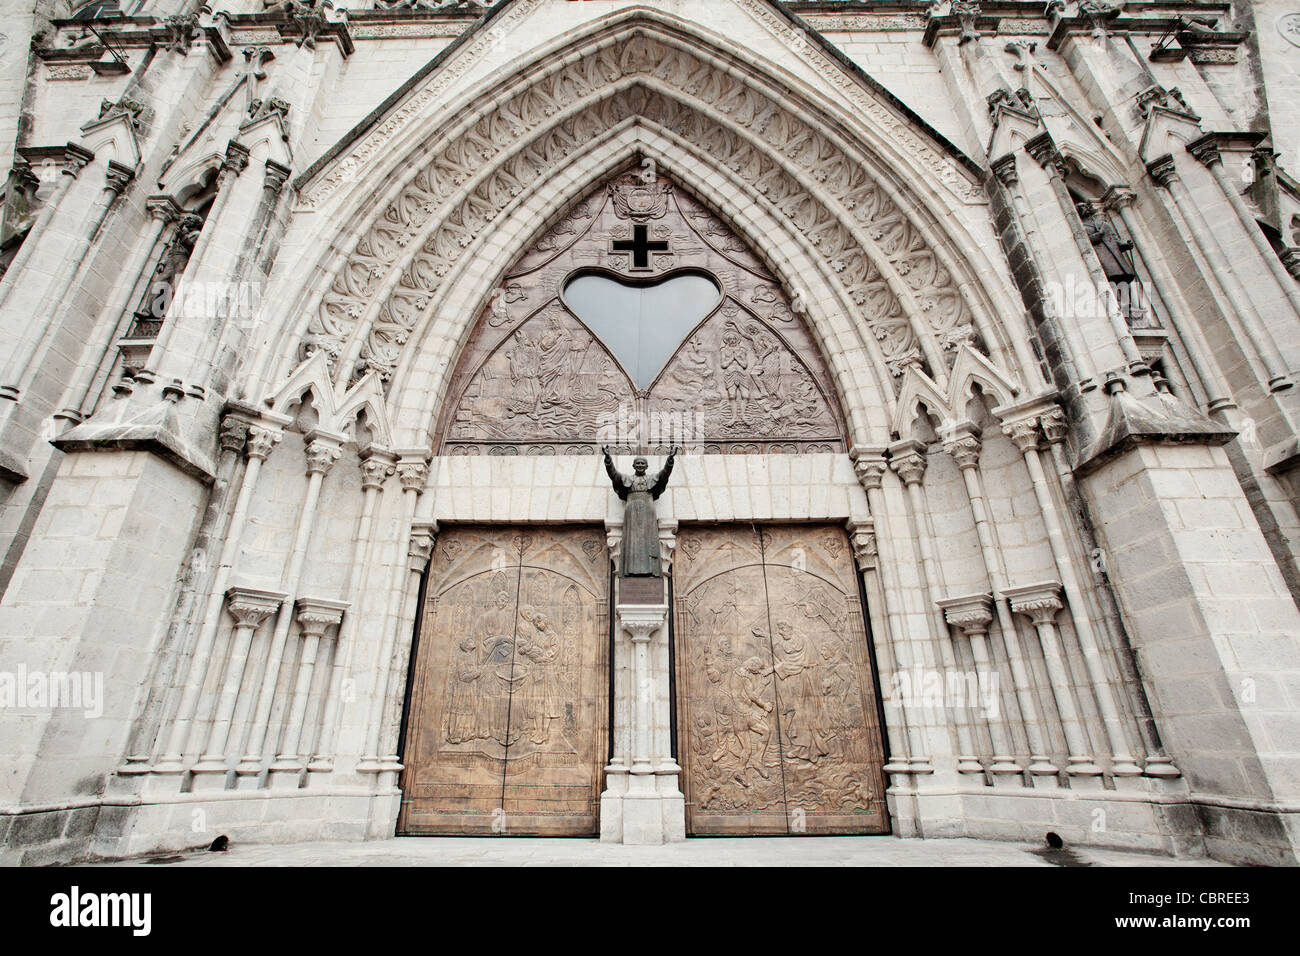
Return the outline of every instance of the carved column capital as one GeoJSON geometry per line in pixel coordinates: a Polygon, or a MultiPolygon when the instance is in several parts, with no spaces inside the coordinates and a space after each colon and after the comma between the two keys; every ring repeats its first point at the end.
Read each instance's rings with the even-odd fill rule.
{"type": "Polygon", "coordinates": [[[947,623],[967,635],[981,635],[987,633],[993,619],[991,593],[982,593],[938,600],[936,604],[942,609],[947,623]]]}
{"type": "Polygon", "coordinates": [[[1028,417],[1003,423],[1002,430],[1022,454],[1038,447],[1039,439],[1038,416],[1028,417]]]}
{"type": "Polygon", "coordinates": [[[429,521],[414,524],[411,530],[408,547],[408,568],[414,573],[422,573],[427,566],[432,555],[437,536],[438,527],[436,522],[429,521]]]}
{"type": "Polygon", "coordinates": [[[276,612],[287,596],[285,593],[236,586],[228,589],[226,593],[227,599],[226,609],[234,619],[237,627],[257,628],[266,617],[276,612]]]}
{"type": "Polygon", "coordinates": [[[1111,186],[1103,195],[1101,201],[1103,209],[1109,212],[1118,212],[1133,205],[1137,197],[1133,190],[1125,186],[1111,186]]]}
{"type": "Polygon", "coordinates": [[[1068,434],[1069,428],[1068,421],[1062,408],[1057,406],[1045,412],[1039,417],[1044,436],[1049,445],[1056,444],[1063,442],[1068,434]]]}
{"type": "Polygon", "coordinates": [[[362,489],[376,489],[381,488],[385,480],[396,472],[396,464],[395,457],[392,453],[385,450],[374,448],[364,449],[360,464],[362,489]]]}
{"type": "Polygon", "coordinates": [[[120,195],[135,176],[135,170],[113,160],[109,160],[106,167],[106,178],[105,187],[116,195],[120,195]]]}
{"type": "Polygon", "coordinates": [[[626,631],[633,644],[648,643],[654,633],[664,626],[666,619],[666,608],[641,608],[631,609],[621,606],[617,611],[618,622],[621,629],[626,631]]]}
{"type": "Polygon", "coordinates": [[[1186,149],[1200,162],[1204,165],[1211,168],[1222,163],[1222,158],[1219,146],[1218,137],[1212,131],[1187,144],[1186,149]]]}
{"type": "Polygon", "coordinates": [[[145,205],[152,218],[165,224],[178,220],[182,213],[182,209],[171,195],[160,194],[148,198],[145,205]]]}
{"type": "Polygon", "coordinates": [[[341,455],[341,442],[334,438],[323,436],[313,433],[309,438],[305,451],[307,463],[306,471],[308,475],[319,473],[324,476],[341,455]]]}
{"type": "Polygon", "coordinates": [[[1279,257],[1289,274],[1300,282],[1300,247],[1287,247],[1281,252],[1279,257]]]}
{"type": "Polygon", "coordinates": [[[919,441],[912,439],[892,445],[889,466],[908,486],[921,483],[928,463],[924,445],[919,441]]]}
{"type": "Polygon", "coordinates": [[[250,427],[247,421],[233,416],[228,415],[222,420],[219,431],[219,447],[222,454],[229,453],[237,453],[242,450],[249,435],[250,427]]]}
{"type": "Polygon", "coordinates": [[[854,461],[854,468],[855,474],[863,488],[868,492],[881,488],[884,474],[888,467],[882,450],[859,454],[854,461]]]}
{"type": "Polygon", "coordinates": [[[249,164],[250,151],[248,147],[230,140],[227,145],[225,156],[220,167],[222,174],[230,174],[231,178],[238,177],[249,164]]]}
{"type": "Polygon", "coordinates": [[[402,457],[396,465],[396,471],[403,490],[418,493],[422,492],[427,484],[429,473],[429,462],[419,458],[402,457]]]}
{"type": "Polygon", "coordinates": [[[1002,594],[1009,600],[1013,611],[1030,617],[1036,628],[1053,622],[1056,614],[1063,606],[1060,596],[1061,586],[1057,581],[1005,589],[1002,594]]]}
{"type": "Polygon", "coordinates": [[[246,454],[249,459],[257,458],[264,461],[268,458],[275,445],[284,437],[280,429],[253,424],[249,424],[245,449],[246,454]]]}
{"type": "Polygon", "coordinates": [[[328,628],[341,622],[344,613],[350,606],[350,602],[304,597],[295,601],[296,619],[300,626],[303,636],[322,637],[328,628]]]}
{"type": "Polygon", "coordinates": [[[83,168],[94,158],[94,154],[85,148],[73,143],[68,143],[64,150],[64,163],[60,172],[75,179],[83,168]]]}
{"type": "Polygon", "coordinates": [[[1010,188],[1019,182],[1019,178],[1016,158],[1013,153],[1009,153],[989,164],[993,174],[1003,186],[1010,188]]]}
{"type": "Polygon", "coordinates": [[[859,570],[863,572],[873,570],[877,567],[877,543],[874,528],[874,523],[870,521],[861,522],[850,520],[847,525],[855,561],[859,570]]]}
{"type": "Polygon", "coordinates": [[[1067,171],[1065,158],[1056,145],[1049,133],[1045,132],[1034,137],[1025,143],[1026,152],[1050,175],[1054,174],[1062,177],[1066,176],[1067,171]]]}
{"type": "Polygon", "coordinates": [[[943,448],[956,462],[962,470],[977,468],[982,447],[982,441],[979,436],[972,431],[966,431],[943,442],[943,448]]]}
{"type": "Polygon", "coordinates": [[[278,195],[291,173],[290,168],[274,161],[268,159],[265,164],[264,188],[274,195],[278,195]]]}
{"type": "Polygon", "coordinates": [[[1170,153],[1148,163],[1147,168],[1148,172],[1159,186],[1168,189],[1179,180],[1174,159],[1170,153]]]}
{"type": "Polygon", "coordinates": [[[676,536],[679,524],[676,520],[659,520],[658,525],[658,535],[660,546],[660,553],[661,573],[666,576],[671,569],[677,541],[676,536]]]}
{"type": "Polygon", "coordinates": [[[976,22],[981,13],[980,3],[975,0],[952,0],[950,7],[951,14],[957,17],[961,28],[959,39],[959,45],[970,41],[979,39],[981,35],[976,27],[976,22]]]}
{"type": "Polygon", "coordinates": [[[605,522],[606,542],[608,552],[615,568],[619,566],[620,549],[623,536],[623,525],[621,520],[614,521],[607,518],[605,522]]]}

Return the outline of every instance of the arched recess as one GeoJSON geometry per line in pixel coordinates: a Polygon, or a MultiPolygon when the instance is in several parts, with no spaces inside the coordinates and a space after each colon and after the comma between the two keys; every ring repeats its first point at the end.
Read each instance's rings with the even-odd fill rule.
{"type": "Polygon", "coordinates": [[[586,194],[509,269],[462,351],[438,417],[436,455],[588,454],[599,444],[660,453],[677,443],[705,453],[846,452],[843,413],[825,361],[789,293],[732,228],[663,172],[640,168],[616,176],[586,194]]]}
{"type": "MultiPolygon", "coordinates": [[[[818,297],[826,309],[850,314],[850,334],[830,316],[810,307],[809,318],[830,355],[850,348],[872,359],[874,383],[835,372],[844,393],[871,390],[889,418],[890,391],[878,386],[917,361],[942,381],[957,345],[974,338],[1001,366],[1025,366],[1023,335],[999,320],[993,304],[1005,290],[984,288],[973,274],[984,258],[976,243],[938,229],[942,210],[927,210],[879,168],[878,159],[834,124],[810,124],[800,117],[818,113],[818,105],[782,101],[791,94],[750,65],[644,15],[613,30],[582,37],[517,75],[456,129],[446,129],[425,146],[407,178],[368,191],[379,220],[350,227],[360,238],[326,270],[324,283],[304,293],[305,318],[286,332],[278,378],[307,350],[327,348],[345,380],[365,361],[365,341],[389,325],[395,341],[426,340],[419,327],[460,322],[451,339],[459,345],[473,309],[457,304],[458,320],[434,314],[447,306],[440,294],[464,260],[487,248],[495,263],[510,212],[526,206],[539,189],[550,198],[543,213],[550,217],[574,196],[560,193],[560,163],[573,169],[617,128],[638,119],[643,149],[653,140],[702,156],[699,194],[720,212],[754,222],[777,217],[787,225],[760,233],[754,245],[775,261],[784,247],[800,246],[832,274],[837,290],[818,297]],[[913,361],[881,356],[872,322],[900,320],[917,345],[913,361]],[[794,232],[795,243],[771,238],[794,232]]],[[[529,242],[550,223],[533,219],[523,227],[529,242]]],[[[857,427],[854,438],[865,441],[868,431],[857,427]]]]}

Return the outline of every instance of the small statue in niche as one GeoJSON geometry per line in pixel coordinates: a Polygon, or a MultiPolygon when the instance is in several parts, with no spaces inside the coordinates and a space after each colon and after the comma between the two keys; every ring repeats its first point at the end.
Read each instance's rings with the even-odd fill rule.
{"type": "Polygon", "coordinates": [[[661,577],[660,548],[654,501],[658,499],[667,487],[678,449],[674,445],[662,470],[653,476],[647,475],[648,461],[642,456],[633,460],[633,475],[625,475],[616,469],[609,448],[603,448],[605,467],[617,496],[625,502],[623,532],[620,566],[618,572],[621,577],[661,577]]]}

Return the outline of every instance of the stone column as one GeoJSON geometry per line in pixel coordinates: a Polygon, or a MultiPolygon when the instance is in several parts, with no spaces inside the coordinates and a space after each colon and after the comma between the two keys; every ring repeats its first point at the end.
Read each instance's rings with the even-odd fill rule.
{"type": "Polygon", "coordinates": [[[232,586],[227,592],[227,610],[235,621],[235,627],[231,637],[224,677],[221,684],[204,754],[193,768],[192,789],[198,791],[225,789],[228,767],[226,753],[231,723],[254,636],[263,620],[278,610],[286,597],[284,593],[232,586]]]}
{"type": "Polygon", "coordinates": [[[1023,772],[1014,755],[1015,749],[1008,732],[1008,721],[1003,719],[998,674],[992,664],[987,645],[987,633],[993,619],[991,594],[947,598],[936,603],[943,611],[947,623],[965,634],[970,643],[972,657],[975,663],[977,681],[983,700],[995,700],[998,704],[997,713],[991,713],[985,708],[985,716],[994,752],[988,771],[995,783],[1011,781],[1023,772]]]}
{"type": "Polygon", "coordinates": [[[1106,317],[1115,340],[1119,347],[1130,374],[1147,374],[1149,370],[1138,349],[1126,321],[1120,312],[1107,278],[1092,244],[1086,234],[1065,182],[1066,162],[1048,133],[1043,133],[1026,143],[1026,149],[1046,172],[1061,215],[1075,241],[1080,258],[1092,281],[1096,292],[1105,303],[1106,317]]]}
{"type": "Polygon", "coordinates": [[[221,422],[218,439],[220,452],[216,480],[207,500],[193,546],[181,577],[181,585],[159,653],[161,658],[144,706],[137,720],[132,745],[124,763],[118,770],[119,777],[150,773],[154,747],[164,726],[162,719],[177,677],[190,659],[187,646],[196,624],[193,615],[216,569],[207,559],[229,504],[240,452],[244,449],[249,433],[249,421],[234,414],[227,414],[221,422]]]}
{"type": "Polygon", "coordinates": [[[270,767],[270,786],[276,789],[296,789],[300,784],[304,767],[299,749],[320,643],[328,628],[341,622],[350,602],[315,598],[299,598],[296,603],[298,622],[303,640],[303,647],[298,662],[298,669],[280,753],[270,767]]]}
{"type": "MultiPolygon", "coordinates": [[[[1010,208],[1023,239],[1023,248],[1036,273],[1042,276],[1052,275],[1052,270],[1044,270],[1038,262],[1035,247],[1041,246],[1045,251],[1049,246],[1042,237],[1042,227],[1035,213],[1035,203],[1030,200],[1026,187],[1019,174],[1014,153],[1010,153],[990,163],[990,168],[1010,198],[1010,208]]],[[[1085,341],[1081,341],[1074,323],[1068,322],[1058,311],[1051,295],[1045,295],[1040,299],[1042,312],[1056,329],[1067,359],[1077,370],[1079,392],[1095,391],[1100,380],[1085,341]]]]}
{"type": "MultiPolygon", "coordinates": [[[[892,644],[896,673],[923,666],[925,657],[916,653],[901,617],[899,605],[901,594],[889,537],[876,528],[876,543],[880,558],[879,567],[882,583],[882,601],[889,626],[889,638],[892,644]]],[[[887,514],[882,491],[883,476],[887,468],[883,454],[863,452],[858,455],[854,464],[855,472],[867,495],[869,508],[873,516],[887,514]]],[[[906,760],[909,774],[930,774],[935,770],[927,751],[923,728],[926,723],[922,714],[914,713],[907,703],[903,702],[903,707],[907,712],[905,723],[908,736],[908,746],[905,757],[897,758],[906,760]]]]}
{"type": "MultiPolygon", "coordinates": [[[[363,503],[355,536],[346,594],[353,607],[359,611],[366,593],[373,548],[371,529],[376,505],[385,480],[396,471],[395,456],[386,450],[372,447],[363,450],[361,462],[363,503]]],[[[344,619],[338,632],[319,739],[308,767],[310,774],[328,774],[334,770],[334,749],[338,731],[340,708],[354,660],[359,613],[353,613],[344,619]]]]}
{"type": "MultiPolygon", "coordinates": [[[[898,672],[894,661],[887,619],[882,612],[884,601],[877,564],[877,543],[872,520],[857,521],[851,519],[847,524],[856,564],[862,576],[867,599],[872,638],[880,671],[879,678],[883,693],[892,688],[898,672]]],[[[897,720],[885,719],[885,731],[890,749],[890,760],[882,769],[891,776],[891,786],[906,785],[909,781],[906,714],[900,702],[895,708],[897,720]]]]}
{"type": "Polygon", "coordinates": [[[944,442],[944,447],[958,464],[965,483],[970,507],[992,591],[993,604],[1000,627],[1030,748],[1029,773],[1042,778],[1053,777],[1058,771],[1048,756],[1038,715],[1031,676],[1021,654],[1018,637],[1007,602],[1003,594],[1006,584],[1001,558],[987,515],[982,479],[977,469],[982,443],[972,424],[966,423],[954,432],[954,437],[944,442]]]}
{"type": "MultiPolygon", "coordinates": [[[[1061,519],[1047,483],[1038,448],[1038,416],[1005,422],[1003,430],[1022,453],[1045,526],[1055,565],[1063,583],[1071,617],[1106,732],[1112,763],[1112,774],[1116,776],[1136,776],[1142,772],[1132,757],[1122,723],[1122,715],[1105,670],[1101,647],[1087,610],[1088,606],[1071,558],[1061,519]]],[[[1065,428],[1064,412],[1054,405],[1051,417],[1055,427],[1065,428]]]]}
{"type": "Polygon", "coordinates": [[[1177,173],[1173,156],[1167,155],[1148,164],[1148,171],[1155,181],[1169,193],[1180,216],[1188,226],[1193,244],[1207,263],[1214,276],[1226,291],[1231,302],[1225,312],[1234,314],[1253,350],[1264,367],[1269,390],[1275,392],[1291,388],[1294,384],[1287,371],[1285,362],[1268,330],[1262,324],[1252,305],[1252,299],[1235,274],[1214,237],[1213,232],[1200,216],[1177,173]]]}
{"type": "Polygon", "coordinates": [[[53,341],[62,328],[69,300],[80,286],[78,279],[91,247],[115,201],[134,177],[135,171],[110,159],[107,164],[105,183],[91,210],[89,226],[84,227],[74,246],[68,251],[48,287],[58,297],[49,315],[41,322],[32,324],[39,327],[39,333],[28,350],[21,347],[15,349],[1,393],[19,395],[30,388],[53,341]]]}
{"type": "Polygon", "coordinates": [[[421,580],[430,562],[436,540],[438,527],[434,520],[413,521],[407,558],[407,575],[402,592],[401,613],[392,630],[394,637],[394,647],[389,657],[387,680],[388,691],[383,698],[383,713],[380,742],[380,771],[388,776],[381,777],[380,786],[396,786],[397,774],[403,769],[397,749],[399,726],[404,695],[398,691],[405,686],[403,677],[410,662],[415,620],[417,616],[421,580]]]}
{"type": "MultiPolygon", "coordinates": [[[[58,185],[46,201],[42,210],[0,282],[0,306],[4,305],[16,287],[28,261],[34,254],[38,244],[45,251],[43,240],[50,223],[56,216],[64,196],[68,193],[84,167],[94,158],[94,154],[83,147],[73,143],[67,143],[64,155],[65,160],[58,185]]],[[[18,396],[9,387],[0,385],[0,398],[16,400],[18,396]]]]}
{"type": "Polygon", "coordinates": [[[1210,133],[1187,145],[1187,150],[1209,169],[1232,207],[1239,222],[1295,311],[1296,316],[1300,318],[1300,289],[1288,274],[1287,270],[1261,230],[1254,216],[1247,207],[1236,187],[1229,181],[1225,173],[1215,133],[1210,133]]]}
{"type": "Polygon", "coordinates": [[[1102,775],[1102,769],[1093,762],[1086,734],[1076,706],[1071,678],[1054,620],[1056,614],[1063,606],[1059,598],[1060,586],[1054,582],[1007,589],[1004,593],[1010,601],[1013,611],[1030,617],[1038,635],[1068,750],[1067,775],[1095,777],[1102,775]]]}
{"type": "MultiPolygon", "coordinates": [[[[411,575],[410,564],[413,558],[418,558],[424,546],[424,539],[413,540],[412,529],[417,505],[428,479],[429,466],[424,458],[408,454],[401,456],[396,467],[403,494],[401,522],[398,529],[399,541],[407,541],[407,555],[395,565],[389,589],[390,598],[387,610],[380,622],[381,640],[375,662],[366,730],[366,745],[362,759],[357,768],[357,772],[376,774],[377,785],[382,786],[381,773],[386,767],[379,751],[382,743],[383,719],[397,625],[403,593],[411,575]]],[[[430,538],[428,545],[430,555],[434,543],[430,538]]]]}
{"type": "Polygon", "coordinates": [[[204,679],[208,669],[219,624],[223,601],[247,520],[249,508],[262,465],[282,436],[281,428],[253,423],[249,428],[245,451],[248,460],[218,561],[198,638],[191,658],[178,707],[164,751],[153,768],[154,774],[169,775],[183,773],[183,758],[197,742],[190,739],[204,679]]]}
{"type": "Polygon", "coordinates": [[[1142,220],[1132,215],[1131,210],[1135,197],[1133,191],[1124,187],[1110,187],[1103,197],[1104,208],[1117,214],[1134,243],[1134,250],[1144,265],[1164,308],[1164,316],[1172,327],[1207,396],[1207,411],[1211,413],[1235,406],[1230,390],[1196,321],[1184,322],[1175,298],[1176,286],[1170,284],[1166,265],[1156,257],[1148,255],[1147,250],[1159,248],[1142,220]]]}
{"type": "MultiPolygon", "coordinates": [[[[1080,581],[1071,562],[1058,560],[1057,565],[1063,581],[1090,678],[1093,684],[1112,754],[1112,775],[1118,777],[1132,776],[1136,770],[1146,776],[1160,778],[1176,778],[1182,775],[1155,740],[1154,729],[1148,728],[1152,742],[1140,770],[1131,754],[1122,727],[1122,717],[1115,695],[1109,692],[1110,685],[1102,662],[1099,641],[1084,610],[1087,606],[1080,581]]],[[[1057,406],[1041,416],[1040,423],[1051,454],[1059,488],[1071,487],[1073,476],[1064,453],[1064,443],[1069,429],[1064,411],[1057,406]]],[[[1044,479],[1040,500],[1052,501],[1044,479]]],[[[1040,455],[1035,453],[1040,465],[1042,472],[1040,455]]],[[[1062,536],[1060,547],[1066,547],[1062,536]]],[[[1036,495],[1040,492],[1035,481],[1036,495]]],[[[1049,528],[1049,543],[1052,538],[1049,528]]]]}
{"type": "Polygon", "coordinates": [[[123,268],[123,275],[135,277],[134,281],[121,283],[121,291],[100,315],[99,321],[107,331],[106,336],[96,343],[91,355],[97,358],[83,364],[66,395],[67,405],[55,416],[75,425],[92,412],[91,392],[97,379],[107,374],[117,353],[113,346],[114,341],[126,332],[134,316],[132,305],[149,285],[154,274],[155,267],[167,245],[166,229],[180,217],[182,210],[171,196],[157,194],[145,201],[152,220],[150,233],[137,244],[136,253],[123,268]]]}
{"type": "MultiPolygon", "coordinates": [[[[283,586],[291,601],[296,595],[315,526],[315,515],[324,478],[341,453],[344,436],[316,430],[307,434],[306,457],[307,486],[299,515],[295,541],[283,582],[283,586]]],[[[258,691],[244,754],[236,768],[240,789],[252,788],[260,775],[264,758],[265,742],[285,648],[293,617],[285,606],[278,616],[261,685],[258,691]]]]}
{"type": "MultiPolygon", "coordinates": [[[[944,638],[945,627],[942,612],[935,603],[936,591],[941,593],[944,588],[942,569],[933,552],[932,544],[935,536],[922,480],[927,466],[926,448],[922,442],[912,439],[891,445],[890,466],[904,483],[910,504],[909,517],[913,538],[917,542],[921,556],[921,587],[925,606],[931,610],[929,614],[945,671],[950,676],[959,672],[953,648],[944,638]]],[[[957,772],[983,774],[983,769],[975,757],[968,717],[959,713],[959,706],[945,699],[944,709],[953,721],[958,739],[957,772]]]]}
{"type": "MultiPolygon", "coordinates": [[[[204,256],[217,230],[223,227],[222,213],[233,191],[233,184],[249,163],[249,149],[232,140],[228,144],[216,183],[216,195],[204,222],[204,226],[191,252],[183,275],[178,279],[181,285],[188,279],[192,281],[204,266],[204,256]]],[[[173,344],[183,316],[179,315],[164,319],[147,364],[146,372],[154,378],[161,377],[164,365],[178,381],[185,358],[171,355],[173,344]]],[[[177,300],[185,297],[178,296],[172,299],[172,309],[177,309],[177,300]]],[[[195,330],[193,338],[200,339],[200,330],[195,330]]]]}
{"type": "Polygon", "coordinates": [[[656,678],[653,658],[667,657],[667,605],[616,605],[616,633],[631,659],[631,705],[624,712],[630,714],[630,767],[610,765],[606,773],[606,789],[601,795],[600,822],[602,841],[651,846],[685,839],[684,799],[677,784],[680,770],[671,758],[671,742],[665,733],[655,734],[654,712],[668,693],[668,682],[656,678]]]}

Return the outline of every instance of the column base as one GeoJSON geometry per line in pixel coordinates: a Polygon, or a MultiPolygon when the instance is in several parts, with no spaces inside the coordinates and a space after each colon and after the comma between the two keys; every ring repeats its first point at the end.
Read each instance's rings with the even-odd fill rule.
{"type": "Polygon", "coordinates": [[[228,789],[227,785],[229,770],[224,764],[217,767],[205,767],[201,764],[193,768],[190,787],[191,792],[207,792],[222,791],[228,789]]]}
{"type": "Polygon", "coordinates": [[[602,842],[630,845],[659,845],[685,840],[685,821],[684,798],[678,789],[676,772],[667,771],[658,773],[607,773],[607,789],[601,794],[600,817],[600,838],[602,842]]]}
{"type": "Polygon", "coordinates": [[[957,762],[957,770],[959,774],[981,774],[985,771],[979,762],[975,757],[967,755],[959,755],[957,762]]]}
{"type": "Polygon", "coordinates": [[[1093,762],[1091,757],[1067,757],[1068,765],[1065,772],[1070,776],[1091,777],[1100,777],[1103,773],[1102,768],[1093,762]]]}

